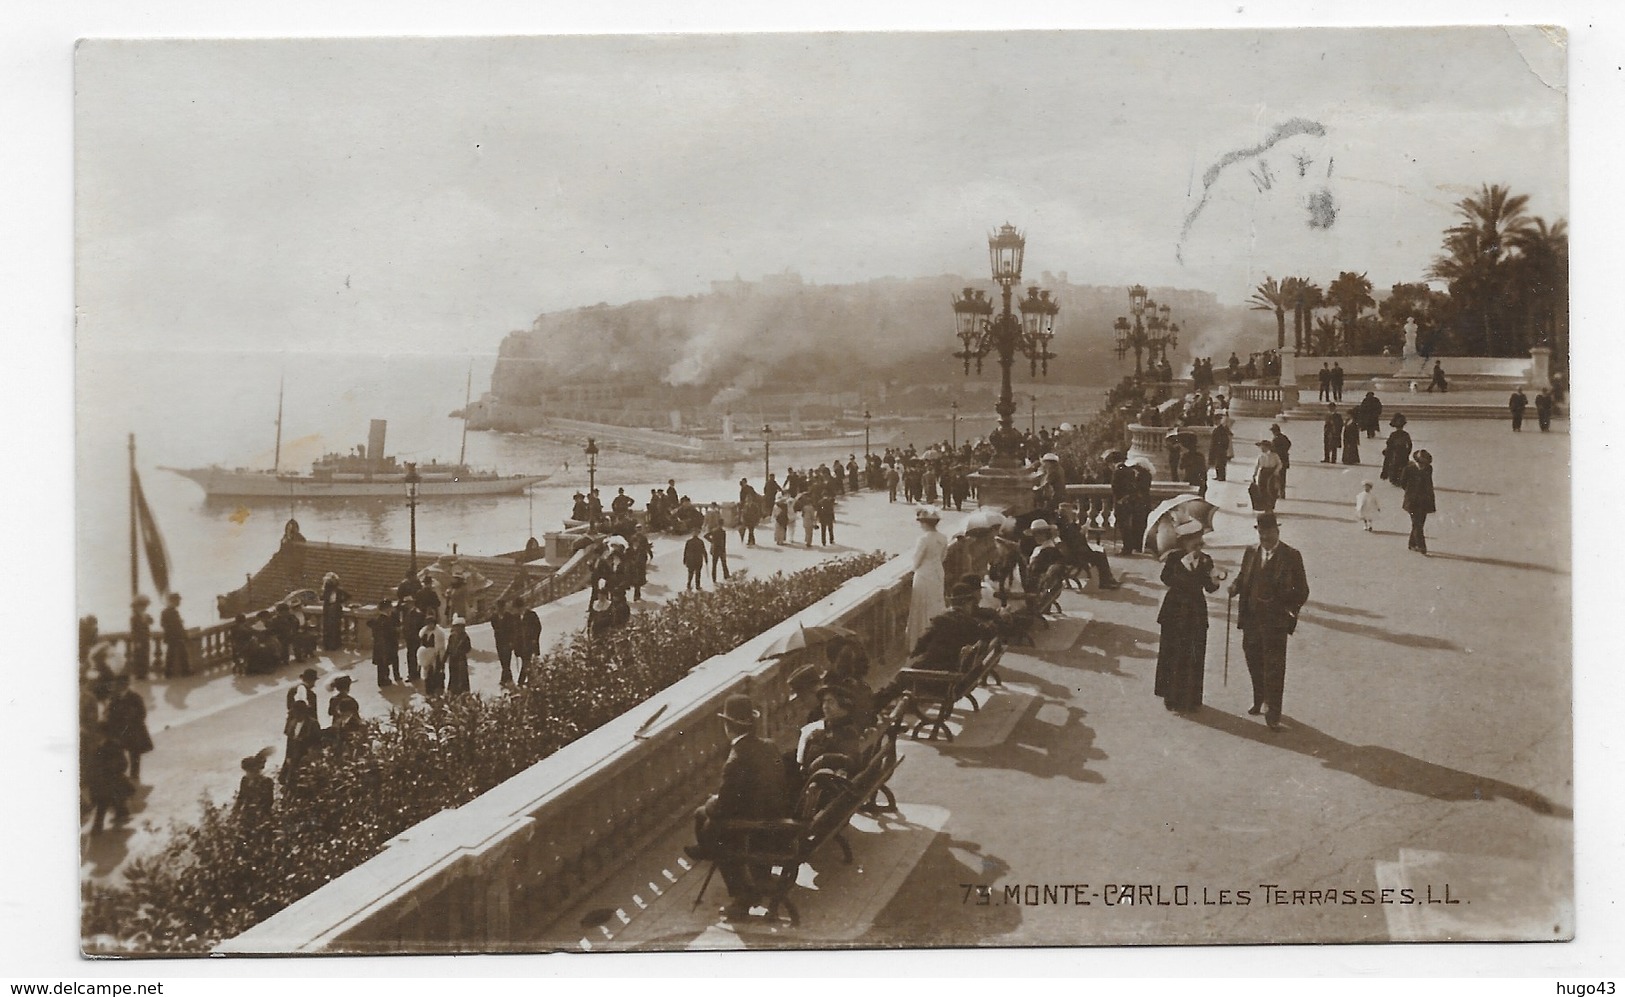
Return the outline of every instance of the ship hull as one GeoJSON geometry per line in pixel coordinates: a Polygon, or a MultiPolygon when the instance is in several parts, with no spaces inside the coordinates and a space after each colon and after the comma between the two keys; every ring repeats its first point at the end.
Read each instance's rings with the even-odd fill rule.
{"type": "MultiPolygon", "coordinates": [[[[268,472],[236,471],[218,468],[186,469],[164,468],[198,483],[208,497],[297,499],[404,498],[408,487],[399,475],[369,480],[327,480],[295,475],[279,475],[268,472]]],[[[530,486],[547,479],[548,475],[515,475],[504,477],[420,481],[416,489],[419,499],[522,494],[530,486]]]]}

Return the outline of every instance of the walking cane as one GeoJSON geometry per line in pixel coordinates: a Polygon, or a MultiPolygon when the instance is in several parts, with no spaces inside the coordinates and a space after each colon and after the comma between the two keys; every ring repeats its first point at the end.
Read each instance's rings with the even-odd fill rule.
{"type": "Polygon", "coordinates": [[[709,865],[708,871],[704,879],[700,890],[691,908],[691,912],[697,910],[703,899],[709,884],[716,870],[716,865],[713,860],[709,865]]]}
{"type": "Polygon", "coordinates": [[[1231,609],[1234,598],[1233,592],[1227,599],[1226,623],[1225,628],[1226,633],[1223,684],[1227,688],[1228,680],[1228,668],[1230,657],[1230,639],[1231,609]]]}

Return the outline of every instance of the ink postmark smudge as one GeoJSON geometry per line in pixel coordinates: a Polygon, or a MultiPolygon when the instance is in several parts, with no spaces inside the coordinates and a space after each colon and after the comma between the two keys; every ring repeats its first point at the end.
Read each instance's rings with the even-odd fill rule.
{"type": "MultiPolygon", "coordinates": [[[[1237,163],[1261,157],[1282,141],[1301,135],[1324,138],[1328,132],[1320,122],[1300,117],[1290,119],[1272,129],[1262,142],[1224,154],[1204,171],[1202,179],[1203,189],[1200,199],[1185,218],[1176,249],[1175,258],[1183,264],[1183,247],[1192,227],[1210,200],[1213,188],[1227,168],[1237,163]]],[[[1315,189],[1308,197],[1309,227],[1320,229],[1329,228],[1335,221],[1337,211],[1334,199],[1329,189],[1323,186],[1315,189]]],[[[1274,186],[1274,177],[1266,161],[1261,160],[1257,169],[1249,169],[1249,175],[1261,194],[1274,186]]],[[[1300,177],[1306,176],[1311,160],[1301,155],[1294,155],[1293,162],[1300,177]]],[[[1328,158],[1327,175],[1331,174],[1331,162],[1328,158]]]]}

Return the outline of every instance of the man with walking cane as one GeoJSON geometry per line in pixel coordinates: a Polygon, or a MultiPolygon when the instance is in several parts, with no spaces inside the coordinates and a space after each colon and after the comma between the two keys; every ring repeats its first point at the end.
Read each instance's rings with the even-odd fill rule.
{"type": "Polygon", "coordinates": [[[1241,598],[1236,626],[1243,631],[1243,649],[1253,687],[1253,706],[1248,712],[1252,715],[1263,713],[1271,731],[1280,731],[1288,636],[1295,631],[1299,614],[1310,593],[1300,552],[1280,541],[1279,523],[1273,513],[1261,513],[1255,525],[1261,542],[1246,549],[1240,570],[1229,591],[1241,598]]]}
{"type": "Polygon", "coordinates": [[[757,879],[763,870],[751,869],[731,853],[738,846],[719,826],[728,819],[769,819],[787,816],[791,811],[790,789],[786,784],[783,759],[772,742],[755,734],[760,715],[747,695],[732,695],[727,699],[720,715],[730,747],[719,788],[695,814],[696,845],[685,847],[685,853],[693,860],[711,860],[721,873],[732,900],[721,912],[732,918],[746,917],[759,895],[757,879]]]}

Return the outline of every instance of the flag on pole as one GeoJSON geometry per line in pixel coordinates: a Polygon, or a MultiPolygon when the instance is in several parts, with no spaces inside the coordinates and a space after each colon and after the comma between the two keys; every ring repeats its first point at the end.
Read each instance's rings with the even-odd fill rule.
{"type": "Polygon", "coordinates": [[[138,528],[153,582],[160,596],[166,596],[170,593],[168,556],[161,534],[145,497],[138,476],[132,467],[132,487],[138,528]]]}

